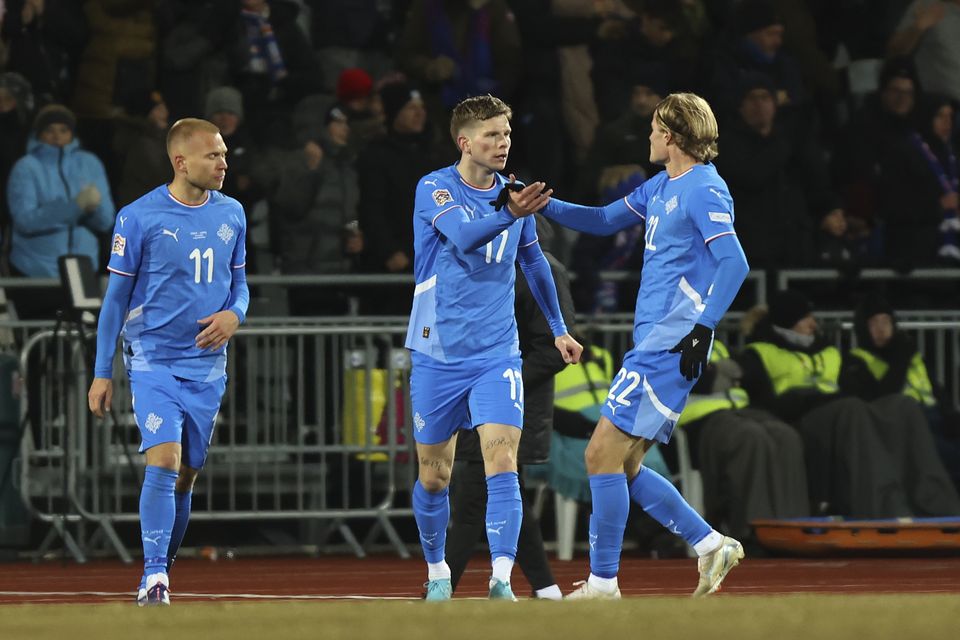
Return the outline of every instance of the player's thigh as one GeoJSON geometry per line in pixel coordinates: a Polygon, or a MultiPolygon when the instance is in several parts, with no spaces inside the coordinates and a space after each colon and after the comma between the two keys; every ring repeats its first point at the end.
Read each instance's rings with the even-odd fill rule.
{"type": "Polygon", "coordinates": [[[469,419],[467,399],[474,374],[469,369],[452,366],[425,366],[414,364],[410,379],[411,406],[413,417],[413,433],[416,444],[435,445],[447,443],[461,427],[469,426],[469,419]]]}
{"type": "MultiPolygon", "coordinates": [[[[171,443],[179,446],[181,442],[184,418],[182,409],[178,399],[180,392],[180,383],[172,374],[156,371],[129,371],[134,416],[141,436],[140,452],[146,452],[160,445],[171,443]]],[[[167,455],[162,456],[163,462],[156,459],[158,454],[177,450],[177,447],[164,446],[148,456],[148,464],[155,463],[166,468],[179,469],[180,460],[170,460],[171,467],[166,462],[167,455]]]]}
{"type": "MultiPolygon", "coordinates": [[[[469,406],[471,427],[477,427],[481,425],[506,425],[514,427],[518,430],[522,429],[524,413],[524,392],[521,371],[521,361],[519,357],[511,357],[486,360],[477,364],[476,376],[472,383],[469,394],[469,406]]],[[[519,432],[513,436],[519,441],[519,432]]]]}
{"type": "Polygon", "coordinates": [[[184,422],[182,441],[183,453],[182,461],[184,466],[199,471],[204,465],[212,438],[226,385],[226,376],[218,380],[206,382],[183,380],[179,399],[183,410],[184,422]]]}
{"type": "Polygon", "coordinates": [[[479,436],[481,449],[487,476],[505,472],[517,471],[517,451],[522,430],[513,425],[493,423],[486,423],[476,427],[479,436]]]}
{"type": "Polygon", "coordinates": [[[674,428],[694,383],[685,379],[679,372],[678,363],[679,356],[665,351],[640,351],[632,350],[625,356],[622,368],[615,375],[601,414],[615,426],[630,436],[666,443],[670,440],[674,428]]]}

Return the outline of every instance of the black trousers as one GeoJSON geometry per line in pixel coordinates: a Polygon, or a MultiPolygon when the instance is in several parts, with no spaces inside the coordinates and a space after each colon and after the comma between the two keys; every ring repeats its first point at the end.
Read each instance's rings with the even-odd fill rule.
{"type": "MultiPolygon", "coordinates": [[[[479,461],[456,462],[451,482],[451,517],[452,525],[447,537],[446,548],[446,560],[451,569],[451,583],[455,589],[485,529],[487,491],[484,464],[479,461]]],[[[539,524],[523,495],[523,488],[521,484],[523,516],[519,537],[516,561],[534,590],[542,589],[556,583],[546,556],[539,524]]]]}

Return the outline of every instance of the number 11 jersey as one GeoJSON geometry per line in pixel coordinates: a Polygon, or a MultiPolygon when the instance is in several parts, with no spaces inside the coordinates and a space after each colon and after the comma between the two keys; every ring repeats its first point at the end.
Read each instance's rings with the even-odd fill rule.
{"type": "Polygon", "coordinates": [[[246,224],[242,206],[235,200],[216,191],[208,191],[208,199],[200,205],[187,205],[175,199],[164,184],[120,210],[116,221],[108,270],[117,275],[136,278],[122,332],[125,364],[130,371],[166,370],[183,379],[198,381],[213,381],[225,376],[226,348],[201,350],[195,346],[195,337],[203,328],[197,321],[229,307],[234,270],[244,268],[246,224]]]}

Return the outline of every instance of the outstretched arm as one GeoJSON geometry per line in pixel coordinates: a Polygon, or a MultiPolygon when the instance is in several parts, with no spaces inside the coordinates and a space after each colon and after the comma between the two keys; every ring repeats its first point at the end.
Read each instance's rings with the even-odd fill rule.
{"type": "Polygon", "coordinates": [[[542,208],[549,198],[552,190],[544,191],[545,184],[541,182],[534,182],[511,194],[507,188],[502,191],[509,196],[509,205],[497,208],[493,215],[471,219],[460,205],[453,205],[436,214],[433,219],[433,225],[456,246],[463,252],[475,250],[490,241],[519,218],[525,217],[542,208]]]}
{"type": "Polygon", "coordinates": [[[571,203],[553,198],[540,213],[562,225],[579,231],[596,235],[611,235],[623,229],[644,222],[645,214],[635,208],[624,197],[603,207],[590,207],[571,203]]]}

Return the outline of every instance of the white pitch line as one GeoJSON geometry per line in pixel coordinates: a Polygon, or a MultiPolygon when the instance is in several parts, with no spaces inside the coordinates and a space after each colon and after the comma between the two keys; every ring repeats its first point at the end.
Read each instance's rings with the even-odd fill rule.
{"type": "MultiPolygon", "coordinates": [[[[200,598],[216,600],[221,599],[278,600],[418,600],[423,598],[408,596],[385,596],[309,594],[301,595],[292,594],[288,595],[268,594],[230,594],[196,593],[178,591],[172,594],[176,598],[200,598]]],[[[124,597],[135,598],[136,592],[69,591],[0,591],[0,597],[88,596],[105,597],[124,597]]]]}

